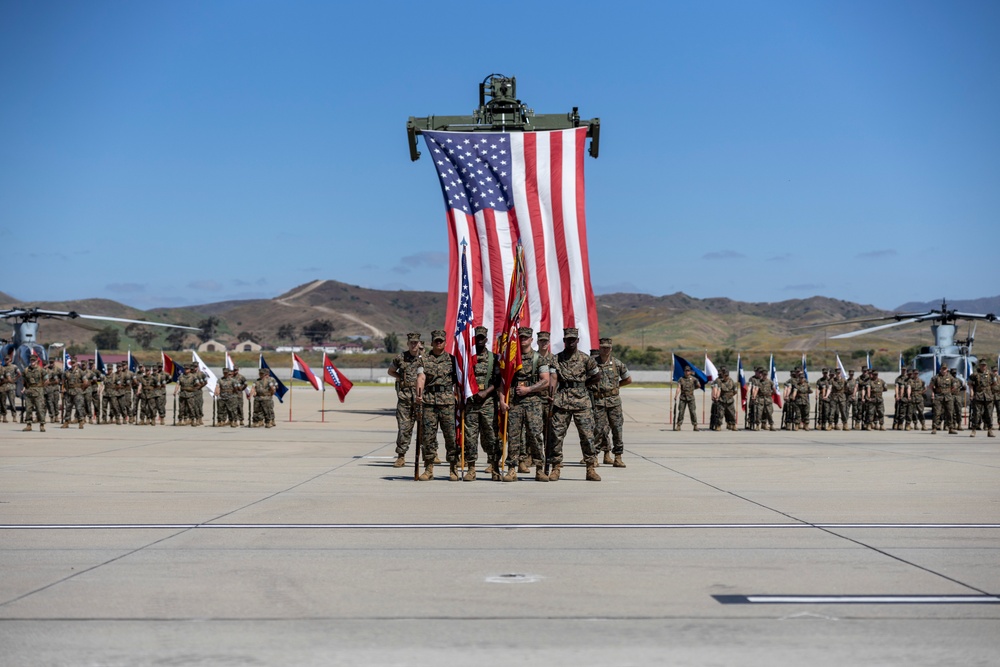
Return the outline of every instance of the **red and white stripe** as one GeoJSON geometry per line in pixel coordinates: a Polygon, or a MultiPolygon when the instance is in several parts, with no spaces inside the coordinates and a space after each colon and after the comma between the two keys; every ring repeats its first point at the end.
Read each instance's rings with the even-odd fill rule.
{"type": "MultiPolygon", "coordinates": [[[[467,239],[475,319],[490,328],[490,341],[503,329],[506,313],[506,297],[513,268],[516,243],[519,236],[524,247],[528,292],[528,305],[522,325],[552,332],[552,348],[556,353],[562,349],[562,328],[578,327],[582,349],[597,348],[599,334],[596,308],[590,277],[586,230],[584,163],[586,128],[546,132],[510,133],[513,209],[508,213],[487,209],[470,216],[452,207],[448,209],[450,260],[450,285],[446,322],[455,322],[461,286],[460,264],[462,239],[467,239]]],[[[450,351],[454,354],[454,342],[449,341],[450,351]]]]}

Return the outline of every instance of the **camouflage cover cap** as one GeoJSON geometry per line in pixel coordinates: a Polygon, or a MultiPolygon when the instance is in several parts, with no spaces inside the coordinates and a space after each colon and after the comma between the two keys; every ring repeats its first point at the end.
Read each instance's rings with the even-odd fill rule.
{"type": "Polygon", "coordinates": [[[572,327],[564,328],[563,338],[569,338],[578,339],[579,335],[578,328],[572,327]]]}
{"type": "Polygon", "coordinates": [[[487,327],[483,326],[477,326],[475,329],[475,335],[477,338],[481,336],[484,337],[488,337],[488,331],[487,327]]]}
{"type": "Polygon", "coordinates": [[[263,368],[259,368],[259,375],[264,375],[268,373],[268,369],[263,368]]]}
{"type": "Polygon", "coordinates": [[[530,327],[520,327],[518,331],[518,337],[531,337],[533,334],[533,329],[530,327]]]}
{"type": "Polygon", "coordinates": [[[442,330],[434,330],[431,332],[432,342],[440,340],[442,341],[446,340],[446,333],[442,330]]]}
{"type": "Polygon", "coordinates": [[[407,342],[414,341],[421,341],[421,334],[418,332],[411,332],[407,334],[407,342]]]}
{"type": "Polygon", "coordinates": [[[536,338],[540,341],[546,341],[550,340],[550,332],[546,331],[539,331],[536,338]]]}
{"type": "Polygon", "coordinates": [[[610,338],[600,338],[599,341],[600,346],[603,347],[607,346],[608,347],[612,346],[612,339],[610,338]]]}

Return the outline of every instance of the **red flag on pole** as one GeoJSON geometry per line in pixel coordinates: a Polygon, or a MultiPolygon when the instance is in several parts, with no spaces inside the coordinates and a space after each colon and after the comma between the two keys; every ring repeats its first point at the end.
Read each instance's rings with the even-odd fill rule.
{"type": "Polygon", "coordinates": [[[323,379],[325,383],[333,386],[338,396],[339,400],[343,403],[348,393],[353,386],[352,382],[335,367],[324,351],[323,362],[323,379]]]}

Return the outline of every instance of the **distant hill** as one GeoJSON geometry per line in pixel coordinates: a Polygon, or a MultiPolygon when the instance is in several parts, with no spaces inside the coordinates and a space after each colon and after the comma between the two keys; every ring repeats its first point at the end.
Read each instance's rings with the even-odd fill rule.
{"type": "MultiPolygon", "coordinates": [[[[873,306],[818,296],[771,303],[740,302],[725,298],[699,299],[679,292],[664,296],[630,293],[603,294],[596,297],[601,334],[615,338],[615,343],[636,348],[653,347],[662,350],[720,350],[793,352],[816,350],[844,353],[860,350],[875,350],[889,354],[916,345],[927,345],[931,339],[928,324],[910,324],[847,340],[830,340],[830,336],[865,327],[862,323],[803,329],[809,325],[892,315],[873,306]]],[[[145,312],[113,301],[100,299],[25,304],[56,310],[72,310],[89,314],[195,325],[211,316],[219,319],[217,339],[231,342],[243,331],[268,346],[285,343],[277,338],[278,328],[290,326],[302,343],[301,328],[315,320],[327,320],[334,326],[331,341],[361,336],[379,339],[394,331],[401,340],[407,331],[427,332],[444,326],[446,294],[442,292],[373,290],[330,280],[313,280],[274,298],[219,302],[181,308],[157,308],[145,312]]],[[[44,320],[41,327],[42,340],[75,343],[89,348],[93,331],[107,325],[86,321],[44,320]]],[[[1000,324],[983,324],[977,328],[976,348],[1000,351],[1000,324]]],[[[991,298],[948,303],[971,312],[995,312],[1000,310],[1000,296],[991,298]]],[[[928,304],[903,304],[901,310],[921,310],[940,306],[940,302],[928,304]]],[[[161,347],[168,330],[156,328],[152,349],[161,347]]],[[[0,295],[0,306],[16,304],[8,295],[0,295]]],[[[139,348],[133,339],[123,338],[122,347],[139,348]]],[[[124,336],[124,325],[114,325],[124,336]]]]}
{"type": "MultiPolygon", "coordinates": [[[[949,308],[966,312],[986,314],[991,313],[1000,315],[1000,295],[997,296],[966,300],[948,300],[947,304],[949,308]]],[[[934,309],[941,309],[941,300],[925,302],[908,302],[896,308],[896,312],[917,312],[934,309]]]]}

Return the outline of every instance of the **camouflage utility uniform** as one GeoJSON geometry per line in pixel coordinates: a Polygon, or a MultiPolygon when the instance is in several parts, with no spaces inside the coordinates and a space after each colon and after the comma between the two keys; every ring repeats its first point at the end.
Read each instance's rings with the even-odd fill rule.
{"type": "Polygon", "coordinates": [[[576,424],[587,470],[587,480],[600,481],[595,469],[597,462],[594,439],[594,428],[593,411],[586,384],[599,381],[600,370],[594,358],[575,349],[575,343],[578,339],[578,329],[567,327],[564,331],[564,341],[573,341],[572,350],[569,344],[556,357],[555,367],[549,371],[557,374],[557,389],[553,405],[550,450],[546,457],[552,466],[549,476],[550,482],[560,479],[563,460],[563,443],[571,420],[576,424]]]}
{"type": "Polygon", "coordinates": [[[251,394],[253,398],[253,408],[252,423],[253,427],[259,427],[263,424],[268,429],[275,425],[274,416],[273,397],[277,389],[277,382],[266,369],[261,369],[259,377],[252,387],[251,394]]]}
{"type": "MultiPolygon", "coordinates": [[[[397,427],[396,450],[397,460],[395,466],[402,467],[405,456],[408,450],[414,428],[417,409],[416,398],[417,377],[423,373],[423,358],[419,353],[408,350],[399,354],[393,359],[390,369],[390,374],[396,377],[395,387],[397,399],[396,414],[397,427]]],[[[408,343],[419,343],[420,336],[416,333],[409,333],[408,338],[408,343]]],[[[418,449],[423,443],[417,443],[418,449]]]]}
{"type": "Polygon", "coordinates": [[[24,430],[31,431],[33,421],[39,421],[40,429],[44,432],[45,420],[45,372],[35,363],[31,363],[23,374],[24,421],[27,425],[24,430]]]}
{"type": "MultiPolygon", "coordinates": [[[[432,470],[437,453],[437,430],[442,430],[447,460],[451,469],[451,475],[457,478],[457,449],[455,423],[455,386],[456,382],[454,357],[446,351],[436,355],[432,351],[424,354],[422,367],[425,378],[423,389],[423,440],[421,452],[425,464],[430,464],[432,470]]],[[[444,339],[444,331],[435,331],[432,336],[444,339]]]]}

